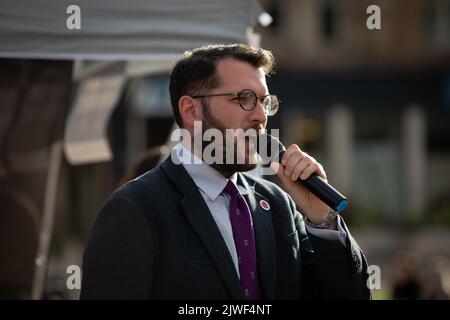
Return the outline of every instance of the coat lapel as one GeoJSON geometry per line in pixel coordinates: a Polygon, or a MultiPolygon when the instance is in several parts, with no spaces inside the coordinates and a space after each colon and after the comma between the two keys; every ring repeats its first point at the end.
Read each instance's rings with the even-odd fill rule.
{"type": "Polygon", "coordinates": [[[261,205],[261,201],[265,201],[270,204],[267,199],[255,191],[254,185],[250,185],[246,178],[242,174],[238,174],[238,183],[246,188],[248,193],[246,199],[252,212],[253,222],[255,237],[257,256],[258,266],[263,289],[266,299],[274,299],[275,295],[275,243],[272,222],[272,214],[270,209],[264,210],[261,205]]]}
{"type": "Polygon", "coordinates": [[[161,165],[162,169],[171,180],[177,188],[183,195],[181,206],[187,219],[197,234],[214,263],[224,283],[233,299],[244,299],[239,280],[235,267],[228,249],[218,228],[208,208],[196,186],[182,165],[177,165],[173,163],[169,157],[161,165]]]}

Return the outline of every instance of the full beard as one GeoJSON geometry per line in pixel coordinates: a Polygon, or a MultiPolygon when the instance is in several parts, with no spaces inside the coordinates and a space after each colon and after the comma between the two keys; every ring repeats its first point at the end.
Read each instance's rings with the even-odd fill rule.
{"type": "MultiPolygon", "coordinates": [[[[254,169],[261,163],[261,159],[249,143],[251,143],[249,138],[244,138],[240,140],[240,143],[244,143],[248,145],[248,148],[244,145],[245,154],[238,154],[238,151],[243,149],[238,147],[238,140],[236,136],[233,136],[234,150],[234,154],[232,163],[227,163],[226,158],[226,152],[227,148],[226,141],[226,130],[231,128],[226,128],[219,120],[213,117],[209,110],[209,107],[207,103],[202,103],[202,110],[203,114],[202,123],[202,137],[207,129],[216,129],[220,131],[225,141],[222,141],[223,151],[223,163],[207,163],[212,167],[226,177],[230,176],[236,172],[246,172],[254,169]],[[250,158],[256,155],[256,160],[250,161],[250,158]]],[[[202,155],[204,149],[215,141],[204,141],[202,138],[202,155]]],[[[253,129],[257,130],[261,128],[261,125],[256,125],[246,129],[253,129]]]]}

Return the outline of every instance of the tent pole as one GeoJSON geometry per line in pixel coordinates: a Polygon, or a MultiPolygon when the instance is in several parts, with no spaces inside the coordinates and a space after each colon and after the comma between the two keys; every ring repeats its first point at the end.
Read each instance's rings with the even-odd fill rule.
{"type": "Polygon", "coordinates": [[[62,155],[62,142],[58,140],[52,144],[48,169],[45,196],[44,208],[40,231],[39,238],[38,250],[35,262],[35,270],[32,287],[31,295],[31,299],[36,300],[41,299],[45,284],[49,258],[49,251],[53,225],[55,212],[55,206],[57,198],[58,188],[58,183],[60,171],[62,155]]]}

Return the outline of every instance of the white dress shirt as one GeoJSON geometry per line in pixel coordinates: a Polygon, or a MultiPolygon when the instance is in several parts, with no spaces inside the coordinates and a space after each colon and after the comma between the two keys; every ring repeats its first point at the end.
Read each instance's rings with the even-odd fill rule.
{"type": "MultiPolygon", "coordinates": [[[[175,153],[187,172],[191,177],[198,188],[216,223],[229,251],[238,275],[239,275],[238,258],[234,242],[231,223],[229,215],[230,197],[227,193],[221,193],[227,184],[229,179],[237,186],[239,193],[243,196],[247,194],[247,190],[243,187],[237,184],[237,174],[235,173],[228,179],[210,166],[203,162],[186,148],[182,144],[178,144],[175,148],[175,153]]],[[[325,239],[334,240],[339,239],[345,245],[346,234],[338,220],[338,230],[320,229],[310,227],[306,225],[307,230],[312,234],[325,239]]]]}

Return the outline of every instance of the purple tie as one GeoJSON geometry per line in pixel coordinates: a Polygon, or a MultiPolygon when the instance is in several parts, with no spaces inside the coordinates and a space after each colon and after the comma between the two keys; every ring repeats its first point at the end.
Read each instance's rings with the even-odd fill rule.
{"type": "Polygon", "coordinates": [[[253,223],[250,210],[244,198],[240,195],[238,190],[234,183],[229,180],[223,191],[227,193],[231,196],[230,209],[230,218],[233,231],[233,235],[239,263],[240,282],[246,299],[249,300],[254,300],[261,299],[261,291],[260,287],[257,266],[255,240],[253,230],[253,223]]]}

